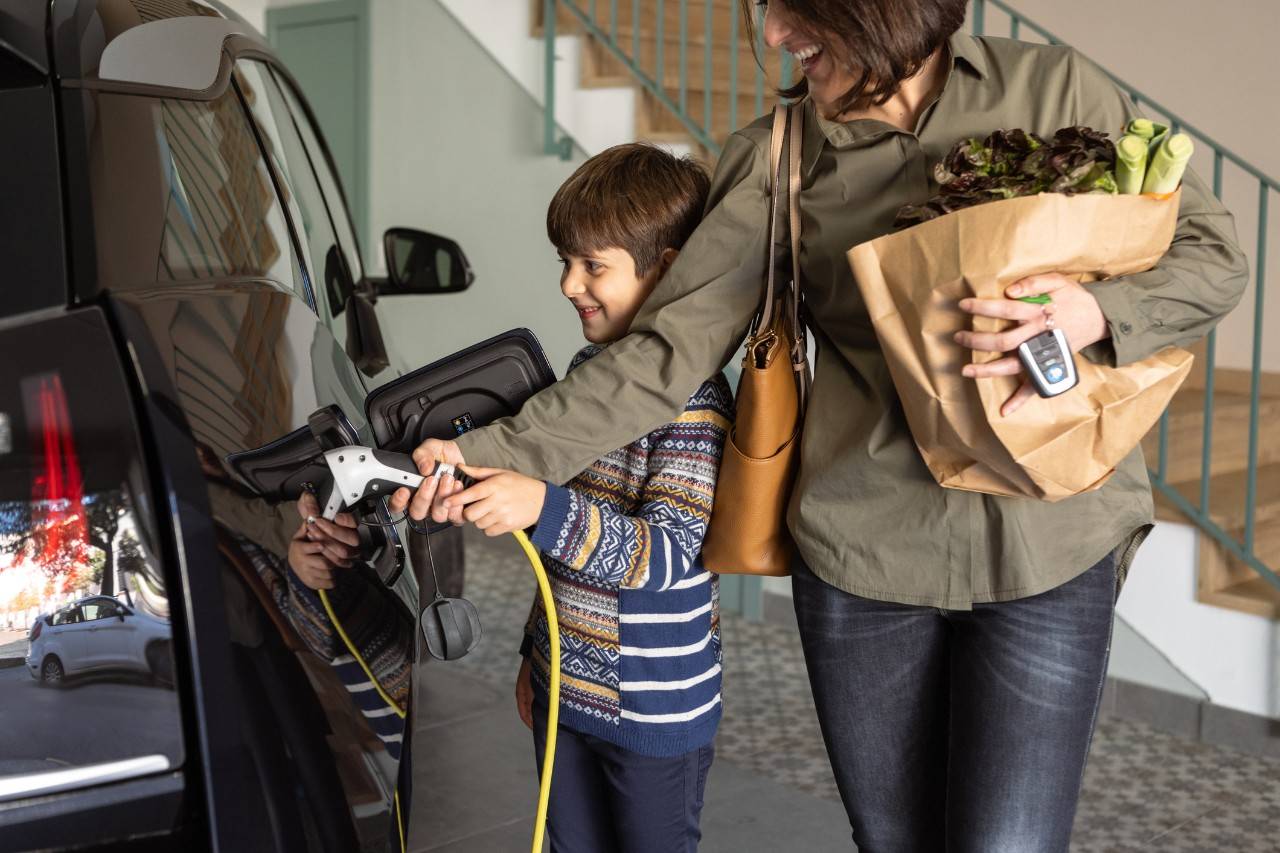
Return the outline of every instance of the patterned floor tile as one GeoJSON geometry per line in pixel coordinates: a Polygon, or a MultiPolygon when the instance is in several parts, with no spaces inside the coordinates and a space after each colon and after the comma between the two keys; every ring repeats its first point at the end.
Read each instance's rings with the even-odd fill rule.
{"type": "MultiPolygon", "coordinates": [[[[1280,762],[1190,741],[1134,721],[1104,716],[1095,735],[1076,821],[1072,850],[1076,853],[1220,853],[1280,853],[1280,762]]],[[[728,614],[723,618],[725,714],[717,740],[717,755],[814,797],[839,801],[814,709],[799,641],[792,628],[749,622],[728,614]]],[[[466,594],[480,609],[485,639],[475,651],[453,665],[505,692],[513,691],[522,631],[536,587],[519,547],[508,537],[491,540],[468,529],[466,594]]]]}

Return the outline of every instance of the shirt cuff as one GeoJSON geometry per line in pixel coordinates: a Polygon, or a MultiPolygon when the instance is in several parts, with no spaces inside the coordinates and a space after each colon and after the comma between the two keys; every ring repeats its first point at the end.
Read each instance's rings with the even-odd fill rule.
{"type": "Polygon", "coordinates": [[[530,540],[533,545],[541,551],[552,551],[556,548],[559,535],[571,510],[572,498],[570,491],[563,487],[547,482],[544,504],[535,528],[530,540]]]}
{"type": "Polygon", "coordinates": [[[518,470],[518,466],[514,465],[504,448],[496,439],[493,430],[482,428],[459,435],[455,440],[468,465],[518,470]]]}
{"type": "Polygon", "coordinates": [[[1121,277],[1087,285],[1087,289],[1095,298],[1110,329],[1110,339],[1098,342],[1098,347],[1108,344],[1109,355],[1114,355],[1114,360],[1106,358],[1116,366],[1121,366],[1141,360],[1149,355],[1143,333],[1147,325],[1139,316],[1131,297],[1131,285],[1121,277]]]}

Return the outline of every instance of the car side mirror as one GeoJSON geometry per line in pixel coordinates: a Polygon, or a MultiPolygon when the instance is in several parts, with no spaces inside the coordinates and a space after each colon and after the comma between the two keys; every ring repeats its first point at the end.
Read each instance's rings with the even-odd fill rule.
{"type": "Polygon", "coordinates": [[[410,294],[456,293],[467,289],[474,281],[475,276],[461,247],[454,241],[438,235],[410,228],[392,228],[384,233],[384,248],[388,272],[388,285],[382,291],[383,295],[410,294]]]}

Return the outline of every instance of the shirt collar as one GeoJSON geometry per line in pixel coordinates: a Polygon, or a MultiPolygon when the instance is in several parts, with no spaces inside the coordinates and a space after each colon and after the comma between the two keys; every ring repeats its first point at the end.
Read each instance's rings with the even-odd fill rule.
{"type": "Polygon", "coordinates": [[[959,60],[969,67],[981,79],[986,79],[988,75],[988,68],[987,59],[983,48],[975,37],[962,31],[958,31],[949,38],[948,42],[953,59],[953,69],[955,60],[959,60]]]}

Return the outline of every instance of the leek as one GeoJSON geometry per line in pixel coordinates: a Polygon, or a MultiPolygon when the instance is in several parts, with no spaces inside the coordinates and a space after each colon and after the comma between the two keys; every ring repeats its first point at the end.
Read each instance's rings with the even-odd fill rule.
{"type": "Polygon", "coordinates": [[[1142,188],[1142,193],[1165,194],[1174,192],[1181,181],[1188,162],[1194,150],[1194,144],[1187,134],[1178,133],[1166,137],[1152,158],[1142,188]]]}
{"type": "MultiPolygon", "coordinates": [[[[1137,194],[1142,192],[1148,157],[1148,142],[1139,134],[1131,132],[1123,136],[1116,144],[1116,181],[1119,194],[1137,194]]],[[[1133,122],[1129,129],[1133,130],[1133,122]]]]}
{"type": "Polygon", "coordinates": [[[1128,123],[1125,133],[1140,137],[1148,142],[1156,137],[1165,128],[1149,119],[1143,118],[1135,118],[1128,123]]]}

